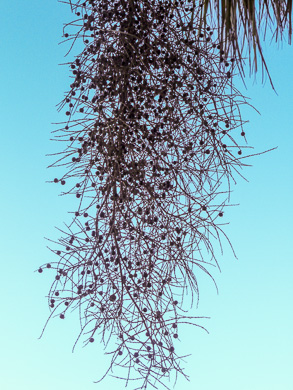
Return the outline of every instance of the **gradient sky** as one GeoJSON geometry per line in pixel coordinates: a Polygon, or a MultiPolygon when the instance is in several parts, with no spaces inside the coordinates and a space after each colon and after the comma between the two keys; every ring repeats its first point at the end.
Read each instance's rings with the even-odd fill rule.
{"type": "MultiPolygon", "coordinates": [[[[103,375],[106,368],[102,346],[98,341],[84,348],[82,341],[72,355],[71,349],[80,329],[75,315],[63,321],[56,318],[50,323],[42,339],[38,339],[49,312],[45,296],[50,286],[52,274],[34,272],[39,265],[52,260],[45,237],[58,238],[58,233],[53,226],[62,227],[63,221],[69,221],[70,199],[58,196],[60,187],[45,183],[57,175],[55,170],[45,168],[52,160],[44,155],[60,150],[60,146],[50,140],[52,130],[57,129],[50,123],[65,120],[64,112],[58,114],[55,106],[62,98],[70,83],[68,68],[57,65],[63,62],[68,45],[60,45],[63,22],[71,20],[70,7],[53,0],[1,1],[0,27],[1,31],[0,50],[1,56],[0,73],[1,141],[0,164],[1,168],[0,237],[1,280],[0,363],[0,388],[4,390],[28,389],[33,390],[92,390],[123,389],[123,382],[108,378],[98,385],[92,383],[103,375]]],[[[293,219],[293,117],[293,50],[286,42],[280,49],[274,42],[266,45],[265,54],[278,95],[274,93],[268,81],[263,86],[259,72],[256,83],[246,75],[247,90],[239,81],[237,85],[262,115],[247,107],[242,110],[243,119],[250,121],[245,127],[248,142],[258,153],[278,146],[274,151],[246,161],[253,165],[243,172],[249,182],[239,178],[232,195],[232,203],[241,205],[226,210],[224,218],[228,224],[224,229],[232,242],[238,258],[234,258],[227,244],[223,255],[216,248],[222,272],[215,270],[213,274],[219,286],[219,296],[209,278],[200,278],[200,303],[195,315],[212,317],[202,323],[209,330],[209,334],[196,328],[189,328],[182,332],[180,348],[183,354],[192,353],[185,365],[190,382],[179,377],[175,390],[293,390],[293,336],[293,257],[292,253],[293,219]]]]}

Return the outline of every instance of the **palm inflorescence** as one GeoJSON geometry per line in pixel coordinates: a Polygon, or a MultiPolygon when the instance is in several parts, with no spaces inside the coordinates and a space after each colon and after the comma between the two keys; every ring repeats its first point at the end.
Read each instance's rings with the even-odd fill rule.
{"type": "Polygon", "coordinates": [[[51,311],[64,320],[71,309],[79,309],[81,325],[80,337],[85,334],[86,343],[101,339],[111,350],[111,368],[125,369],[125,380],[138,379],[140,389],[169,377],[172,372],[183,373],[180,357],[176,352],[180,326],[187,323],[199,326],[184,298],[187,291],[198,299],[198,285],[196,271],[203,271],[210,275],[208,268],[216,263],[212,241],[220,238],[223,210],[229,199],[230,181],[242,165],[242,148],[234,138],[234,134],[244,136],[239,106],[246,101],[233,86],[232,78],[238,60],[226,56],[211,27],[199,28],[200,3],[195,1],[147,0],[90,0],[70,2],[75,19],[64,27],[64,36],[69,42],[82,41],[83,49],[69,65],[72,78],[70,88],[60,106],[66,110],[67,120],[57,134],[57,139],[67,144],[54,166],[63,166],[65,174],[53,180],[68,189],[63,193],[75,195],[78,203],[71,223],[52,249],[58,260],[40,266],[39,273],[48,268],[56,272],[48,299],[51,311]]]}

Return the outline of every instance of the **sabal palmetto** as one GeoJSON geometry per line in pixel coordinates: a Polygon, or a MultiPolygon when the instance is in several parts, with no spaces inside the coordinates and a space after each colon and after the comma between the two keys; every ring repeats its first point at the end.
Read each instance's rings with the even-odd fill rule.
{"type": "Polygon", "coordinates": [[[223,49],[224,42],[213,39],[213,30],[206,25],[198,35],[202,7],[193,1],[149,0],[90,0],[69,2],[76,19],[64,27],[64,37],[71,42],[80,37],[86,47],[69,65],[73,80],[60,108],[66,107],[67,120],[57,134],[57,139],[65,142],[66,148],[53,166],[61,165],[67,171],[53,181],[69,188],[63,193],[75,195],[78,200],[72,223],[51,249],[58,260],[41,266],[39,272],[49,269],[54,270],[54,280],[47,300],[52,312],[64,320],[71,309],[80,309],[81,335],[86,334],[86,344],[100,337],[106,345],[109,338],[112,349],[111,369],[116,366],[126,369],[125,380],[133,380],[133,372],[141,380],[139,388],[144,388],[175,372],[183,373],[176,347],[182,323],[189,323],[199,327],[196,317],[188,313],[188,306],[184,298],[188,289],[198,299],[197,271],[209,272],[209,267],[216,264],[213,248],[213,239],[220,239],[223,210],[229,197],[229,184],[243,163],[241,154],[246,140],[239,109],[245,100],[232,84],[233,73],[238,63],[237,58],[227,58],[223,49]]]}

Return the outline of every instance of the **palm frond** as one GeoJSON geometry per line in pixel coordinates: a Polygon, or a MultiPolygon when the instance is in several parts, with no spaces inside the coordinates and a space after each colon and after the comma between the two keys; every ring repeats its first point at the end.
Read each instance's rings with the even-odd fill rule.
{"type": "Polygon", "coordinates": [[[243,68],[243,56],[244,50],[248,50],[250,71],[256,73],[258,69],[258,58],[260,57],[262,68],[267,74],[273,86],[267,65],[264,57],[260,37],[260,35],[263,31],[263,38],[265,39],[268,27],[273,36],[278,41],[282,40],[286,32],[288,32],[288,43],[291,44],[292,30],[292,0],[258,0],[258,2],[251,0],[204,0],[202,6],[201,21],[201,25],[212,24],[218,31],[218,35],[226,53],[237,56],[240,60],[239,67],[241,74],[244,75],[243,68]]]}

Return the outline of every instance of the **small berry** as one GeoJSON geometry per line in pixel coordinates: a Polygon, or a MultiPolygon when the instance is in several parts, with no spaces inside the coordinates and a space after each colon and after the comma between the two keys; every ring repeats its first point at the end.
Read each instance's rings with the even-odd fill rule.
{"type": "Polygon", "coordinates": [[[113,302],[116,300],[116,296],[117,295],[114,294],[110,295],[109,299],[112,303],[113,302]]]}

